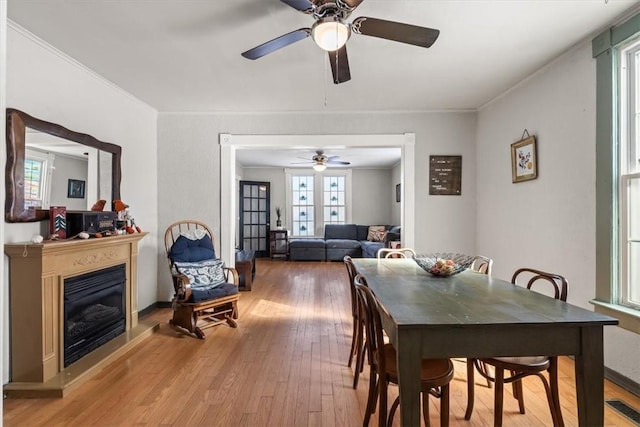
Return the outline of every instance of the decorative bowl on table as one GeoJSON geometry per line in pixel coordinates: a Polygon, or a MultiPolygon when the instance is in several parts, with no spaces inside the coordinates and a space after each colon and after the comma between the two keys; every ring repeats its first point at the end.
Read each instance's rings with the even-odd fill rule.
{"type": "Polygon", "coordinates": [[[456,253],[431,253],[429,254],[421,254],[414,257],[415,262],[423,269],[431,275],[445,277],[457,274],[467,269],[473,262],[475,257],[468,255],[456,253]]]}

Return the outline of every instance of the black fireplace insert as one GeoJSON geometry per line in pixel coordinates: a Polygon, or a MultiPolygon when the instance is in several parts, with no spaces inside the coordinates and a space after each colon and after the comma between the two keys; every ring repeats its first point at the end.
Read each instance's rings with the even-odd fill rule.
{"type": "Polygon", "coordinates": [[[64,282],[64,366],[66,367],[90,352],[111,340],[124,332],[126,327],[125,304],[125,285],[126,279],[125,264],[119,265],[68,278],[64,282]]]}

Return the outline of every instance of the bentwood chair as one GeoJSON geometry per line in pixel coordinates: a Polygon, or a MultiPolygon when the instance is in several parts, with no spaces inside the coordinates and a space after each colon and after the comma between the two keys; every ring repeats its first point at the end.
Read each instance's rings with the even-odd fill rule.
{"type": "Polygon", "coordinates": [[[237,303],[239,299],[238,286],[239,278],[236,270],[225,266],[223,261],[216,257],[212,232],[204,223],[194,220],[183,220],[171,224],[167,229],[164,236],[165,248],[175,292],[172,303],[173,311],[172,325],[185,329],[190,333],[201,339],[206,338],[203,329],[225,323],[234,328],[237,327],[238,310],[237,303]]]}
{"type": "MultiPolygon", "coordinates": [[[[367,336],[366,345],[367,353],[370,363],[370,377],[368,398],[363,425],[368,427],[371,415],[375,413],[378,399],[379,426],[391,426],[399,403],[399,397],[395,398],[387,418],[388,395],[388,384],[398,384],[398,377],[396,352],[392,344],[385,344],[384,340],[380,310],[377,300],[367,285],[363,275],[357,274],[354,280],[354,284],[356,288],[361,316],[364,318],[367,336]]],[[[440,421],[442,426],[449,426],[449,384],[454,375],[453,365],[450,359],[426,359],[422,361],[421,378],[421,388],[423,408],[423,416],[426,427],[430,426],[429,417],[429,394],[440,399],[440,421]]]]}
{"type": "Polygon", "coordinates": [[[493,259],[480,255],[476,255],[475,259],[469,268],[471,270],[480,273],[491,275],[491,272],[493,263],[493,259]]]}
{"type": "MultiPolygon", "coordinates": [[[[534,375],[540,378],[544,385],[554,426],[564,426],[559,398],[557,356],[527,356],[525,357],[510,357],[482,358],[473,360],[474,367],[483,377],[495,383],[494,410],[494,426],[502,426],[502,420],[504,389],[504,383],[512,383],[514,396],[518,401],[520,414],[525,413],[522,379],[527,376],[534,375]],[[495,372],[493,376],[483,367],[486,365],[492,366],[495,372]],[[548,375],[548,382],[543,374],[546,370],[548,375]],[[509,376],[505,377],[505,371],[511,372],[509,376]]],[[[526,282],[526,289],[538,288],[542,285],[547,285],[555,299],[566,301],[568,284],[566,279],[559,275],[529,268],[520,268],[514,272],[511,281],[515,286],[520,281],[526,282]]],[[[472,414],[474,403],[474,369],[468,369],[468,401],[465,419],[469,420],[472,414]]]]}
{"type": "Polygon", "coordinates": [[[355,277],[357,274],[357,270],[351,257],[347,255],[343,259],[344,263],[346,267],[349,279],[349,285],[351,297],[352,319],[353,320],[352,339],[348,362],[348,367],[351,367],[354,356],[356,361],[356,366],[354,372],[354,377],[353,388],[356,389],[358,385],[359,375],[362,370],[364,351],[364,323],[359,314],[358,301],[354,281],[355,277]]]}
{"type": "Polygon", "coordinates": [[[416,251],[410,248],[380,248],[377,253],[377,259],[386,258],[409,258],[416,257],[416,251]]]}

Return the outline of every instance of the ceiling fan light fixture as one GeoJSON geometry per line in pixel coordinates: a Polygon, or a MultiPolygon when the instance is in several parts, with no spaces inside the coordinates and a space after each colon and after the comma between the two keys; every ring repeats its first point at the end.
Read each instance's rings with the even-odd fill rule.
{"type": "Polygon", "coordinates": [[[323,171],[327,168],[326,164],[322,163],[316,163],[313,165],[313,169],[318,172],[322,172],[323,171]]]}
{"type": "Polygon", "coordinates": [[[331,16],[316,20],[311,29],[312,38],[319,47],[326,51],[335,51],[343,47],[349,38],[351,33],[350,27],[340,18],[335,16],[331,16]]]}

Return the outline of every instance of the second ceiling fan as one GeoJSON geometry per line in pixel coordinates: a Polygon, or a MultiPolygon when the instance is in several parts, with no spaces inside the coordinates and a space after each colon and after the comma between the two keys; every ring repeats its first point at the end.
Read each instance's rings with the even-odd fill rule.
{"type": "Polygon", "coordinates": [[[312,16],[315,21],[310,28],[301,28],[264,43],[242,53],[243,57],[254,60],[301,40],[311,36],[318,46],[328,52],[333,78],[335,84],[343,83],[351,79],[346,47],[346,43],[352,33],[380,38],[414,45],[426,48],[432,46],[439,36],[439,30],[407,24],[367,17],[358,17],[349,24],[346,20],[355,8],[365,0],[279,0],[299,11],[312,16]]]}

